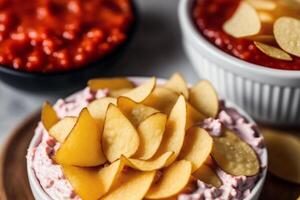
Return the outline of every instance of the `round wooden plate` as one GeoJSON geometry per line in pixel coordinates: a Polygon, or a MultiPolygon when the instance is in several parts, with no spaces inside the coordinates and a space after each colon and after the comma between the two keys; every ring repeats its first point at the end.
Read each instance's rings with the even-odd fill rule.
{"type": "MultiPolygon", "coordinates": [[[[3,145],[1,153],[0,162],[0,200],[34,200],[32,195],[27,176],[26,165],[26,159],[27,149],[34,132],[35,127],[36,127],[40,117],[40,113],[35,113],[27,119],[11,134],[7,140],[3,145]]],[[[260,199],[263,200],[267,199],[286,200],[296,200],[300,193],[300,185],[292,184],[275,177],[270,174],[268,174],[260,199]]]]}

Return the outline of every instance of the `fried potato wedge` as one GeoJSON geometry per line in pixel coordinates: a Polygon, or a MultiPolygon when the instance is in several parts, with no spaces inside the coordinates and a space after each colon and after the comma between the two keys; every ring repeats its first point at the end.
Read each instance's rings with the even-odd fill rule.
{"type": "Polygon", "coordinates": [[[102,181],[98,176],[98,169],[90,168],[85,168],[68,165],[64,166],[63,165],[63,170],[64,174],[69,181],[70,183],[73,187],[75,191],[80,197],[82,199],[89,200],[93,200],[98,199],[103,195],[105,194],[105,190],[104,190],[102,181]]]}
{"type": "Polygon", "coordinates": [[[64,165],[69,165],[80,166],[84,167],[97,166],[102,164],[106,162],[106,159],[102,151],[101,142],[101,134],[95,121],[89,113],[85,107],[79,115],[78,119],[75,125],[68,136],[62,144],[54,156],[54,160],[58,163],[64,165]]]}
{"type": "Polygon", "coordinates": [[[166,125],[167,117],[165,114],[161,113],[155,113],[140,123],[140,124],[137,129],[139,134],[140,140],[140,144],[138,149],[134,156],[136,158],[138,158],[143,160],[147,160],[153,157],[154,155],[157,151],[161,143],[165,129],[166,125]]]}
{"type": "Polygon", "coordinates": [[[157,153],[157,155],[162,155],[162,153],[170,151],[175,153],[174,154],[174,155],[168,164],[172,163],[177,157],[179,154],[182,148],[184,141],[185,136],[186,116],[186,102],[184,96],[181,95],[178,99],[174,106],[172,110],[167,121],[166,128],[163,138],[162,142],[157,153]]]}
{"type": "Polygon", "coordinates": [[[100,199],[103,200],[139,200],[143,199],[145,195],[151,186],[152,183],[155,177],[156,172],[155,171],[147,172],[142,172],[134,170],[129,170],[127,171],[122,173],[118,182],[117,186],[113,189],[112,188],[111,192],[102,198],[100,199]]]}
{"type": "Polygon", "coordinates": [[[211,136],[207,133],[207,131],[199,127],[191,127],[193,128],[189,129],[184,141],[184,144],[181,151],[179,155],[179,159],[181,159],[189,161],[192,163],[192,172],[193,172],[200,168],[201,164],[202,166],[209,156],[212,149],[213,144],[213,140],[211,136]]]}
{"type": "Polygon", "coordinates": [[[153,76],[150,80],[137,87],[122,95],[123,96],[127,97],[138,103],[144,101],[151,93],[154,89],[156,85],[156,78],[154,77],[153,76]]]}
{"type": "Polygon", "coordinates": [[[154,90],[143,102],[145,105],[150,106],[166,114],[169,114],[172,109],[178,98],[178,94],[174,92],[169,89],[162,87],[158,87],[154,89],[154,90]]]}
{"type": "Polygon", "coordinates": [[[217,115],[219,111],[219,100],[216,92],[211,83],[205,80],[198,82],[196,85],[191,88],[190,93],[190,103],[201,113],[209,117],[211,117],[215,118],[217,115]]]}
{"type": "Polygon", "coordinates": [[[174,73],[171,78],[168,80],[164,86],[165,87],[179,94],[182,94],[187,100],[189,97],[189,93],[188,86],[186,82],[182,76],[178,73],[174,73]]]}
{"type": "Polygon", "coordinates": [[[183,190],[188,183],[190,178],[192,168],[192,164],[188,161],[182,160],[181,161],[177,161],[175,162],[167,168],[163,170],[163,175],[157,182],[153,184],[149,190],[146,195],[146,199],[161,199],[171,197],[177,194],[183,190]]]}
{"type": "Polygon", "coordinates": [[[41,115],[41,121],[43,124],[46,130],[50,130],[51,127],[59,121],[59,119],[55,111],[51,105],[50,103],[46,102],[43,105],[41,115]]]}
{"type": "Polygon", "coordinates": [[[57,140],[58,142],[63,143],[75,125],[77,121],[77,118],[75,117],[66,117],[64,118],[56,123],[57,124],[53,125],[49,131],[49,134],[57,140]]]}
{"type": "Polygon", "coordinates": [[[131,167],[138,170],[143,171],[151,171],[160,169],[166,166],[174,154],[173,152],[167,152],[158,157],[147,160],[143,160],[131,158],[123,158],[126,159],[126,164],[131,167]]]}
{"type": "Polygon", "coordinates": [[[252,148],[248,144],[243,141],[234,133],[228,130],[225,130],[224,136],[218,137],[213,138],[214,142],[212,151],[212,155],[214,159],[223,170],[232,175],[237,176],[243,175],[246,176],[252,176],[258,173],[260,167],[258,159],[256,154],[252,148]]]}
{"type": "Polygon", "coordinates": [[[116,90],[126,88],[134,88],[135,85],[129,80],[125,78],[100,78],[96,79],[92,79],[88,81],[88,87],[89,85],[90,89],[95,90],[103,89],[116,90]]]}
{"type": "Polygon", "coordinates": [[[119,109],[115,105],[110,104],[108,108],[105,120],[104,125],[102,140],[103,151],[107,159],[112,162],[118,159],[123,155],[129,157],[133,155],[138,150],[139,144],[139,139],[138,132],[132,124],[119,109]]]}
{"type": "Polygon", "coordinates": [[[118,107],[122,112],[122,113],[126,115],[126,116],[133,124],[136,127],[143,121],[148,117],[154,114],[159,112],[159,111],[151,107],[143,105],[144,104],[138,103],[137,103],[127,97],[124,97],[122,96],[118,98],[117,103],[118,107]]]}
{"type": "Polygon", "coordinates": [[[222,185],[222,181],[221,180],[218,176],[210,167],[206,165],[202,165],[201,167],[194,172],[193,173],[193,177],[202,181],[207,184],[209,184],[215,187],[220,187],[222,185]]]}

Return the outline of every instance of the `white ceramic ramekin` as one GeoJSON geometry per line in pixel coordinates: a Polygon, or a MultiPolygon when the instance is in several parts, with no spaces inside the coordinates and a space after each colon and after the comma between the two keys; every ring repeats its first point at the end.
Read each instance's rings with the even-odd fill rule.
{"type": "Polygon", "coordinates": [[[280,70],[268,68],[253,64],[234,57],[224,52],[213,45],[202,36],[195,26],[192,19],[192,6],[195,0],[180,0],[178,9],[180,24],[182,32],[184,49],[189,59],[197,72],[202,78],[210,80],[223,98],[228,99],[241,107],[257,120],[263,122],[278,125],[300,126],[300,71],[280,70]]]}
{"type": "MultiPolygon", "coordinates": [[[[33,194],[36,200],[52,200],[42,188],[32,168],[31,163],[31,162],[27,160],[27,170],[30,186],[33,194]]],[[[260,178],[252,190],[251,193],[245,200],[257,200],[262,190],[263,186],[266,176],[267,168],[264,168],[263,170],[260,178]]],[[[254,124],[255,124],[251,117],[240,108],[234,104],[226,101],[226,106],[234,108],[250,122],[254,124]]],[[[35,134],[32,139],[29,146],[28,151],[28,152],[32,152],[32,149],[36,147],[40,139],[39,135],[35,134]]],[[[144,82],[150,78],[146,77],[129,77],[129,79],[138,84],[144,82]]],[[[267,153],[266,149],[263,150],[261,162],[265,165],[267,166],[267,153]]],[[[162,84],[165,83],[165,79],[159,79],[157,80],[158,84],[162,84]]]]}

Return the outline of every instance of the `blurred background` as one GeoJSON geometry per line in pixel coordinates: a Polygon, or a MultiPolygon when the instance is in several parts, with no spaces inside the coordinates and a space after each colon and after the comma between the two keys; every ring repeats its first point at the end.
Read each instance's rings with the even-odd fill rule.
{"type": "MultiPolygon", "coordinates": [[[[138,11],[138,23],[137,30],[131,43],[122,58],[116,61],[113,67],[106,68],[103,76],[119,76],[123,75],[136,76],[154,76],[166,78],[175,72],[179,72],[183,74],[187,81],[192,83],[199,79],[184,54],[181,44],[181,39],[177,14],[177,0],[135,0],[138,11]]],[[[58,98],[67,96],[77,89],[57,91],[47,93],[47,91],[40,93],[34,93],[13,88],[0,81],[0,140],[2,141],[6,135],[22,121],[29,114],[39,110],[43,102],[47,100],[53,102],[58,98]]],[[[83,84],[81,88],[86,87],[83,84]]]]}

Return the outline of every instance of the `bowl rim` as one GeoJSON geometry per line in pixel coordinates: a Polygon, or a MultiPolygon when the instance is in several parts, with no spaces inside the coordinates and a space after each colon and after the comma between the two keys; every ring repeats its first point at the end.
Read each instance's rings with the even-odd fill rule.
{"type": "Polygon", "coordinates": [[[101,63],[105,64],[106,63],[110,60],[114,58],[116,54],[117,54],[125,48],[130,42],[133,38],[134,33],[136,32],[138,21],[139,14],[138,13],[137,6],[134,0],[133,0],[131,1],[130,1],[132,9],[133,16],[133,20],[131,24],[130,24],[126,33],[127,37],[124,41],[119,44],[109,52],[107,54],[100,58],[90,62],[85,65],[78,68],[61,71],[44,72],[36,71],[30,72],[25,70],[21,70],[10,67],[4,65],[0,65],[0,73],[4,73],[10,75],[22,77],[33,78],[47,78],[60,76],[76,74],[77,73],[81,73],[86,70],[91,69],[97,68],[102,68],[104,67],[100,67],[101,63]]]}
{"type": "MultiPolygon", "coordinates": [[[[27,174],[32,192],[34,193],[34,196],[37,195],[41,198],[45,200],[53,200],[43,189],[38,180],[31,166],[31,161],[26,160],[27,170],[27,174]]],[[[266,163],[266,167],[262,169],[261,175],[255,185],[252,189],[250,194],[244,199],[246,200],[250,200],[258,194],[260,193],[264,183],[266,177],[267,171],[268,161],[268,157],[266,148],[263,149],[262,158],[262,163],[266,163]]],[[[253,119],[241,108],[235,104],[229,101],[225,101],[225,104],[235,109],[244,117],[250,122],[253,124],[257,125],[253,119]]],[[[28,148],[28,152],[32,152],[32,150],[36,145],[41,135],[39,134],[34,134],[33,138],[31,140],[28,148]]],[[[141,83],[146,81],[150,79],[150,77],[135,77],[129,76],[131,77],[126,77],[136,83],[141,83]]],[[[157,83],[162,84],[166,82],[166,79],[161,78],[157,78],[157,83]]],[[[262,135],[262,134],[259,130],[259,134],[262,135]]]]}
{"type": "Polygon", "coordinates": [[[219,59],[220,61],[228,63],[232,65],[235,69],[244,70],[261,75],[265,75],[270,76],[276,78],[285,78],[300,79],[300,70],[292,70],[276,69],[255,64],[251,63],[235,57],[223,51],[212,44],[201,34],[194,23],[191,15],[191,11],[193,4],[196,0],[180,0],[178,6],[178,14],[180,23],[184,32],[187,32],[193,41],[197,46],[201,47],[215,58],[219,59]]]}

